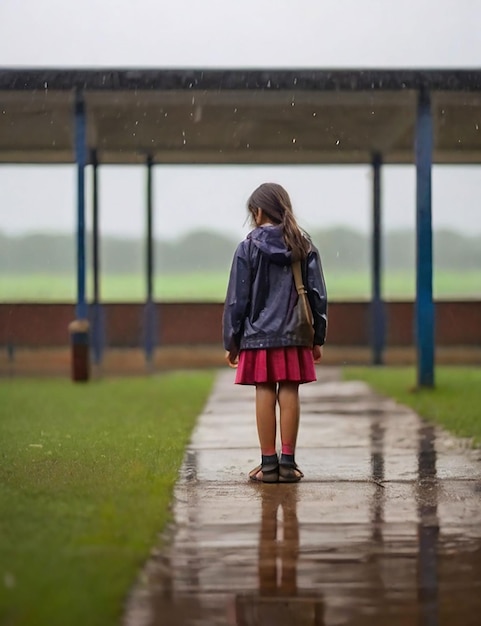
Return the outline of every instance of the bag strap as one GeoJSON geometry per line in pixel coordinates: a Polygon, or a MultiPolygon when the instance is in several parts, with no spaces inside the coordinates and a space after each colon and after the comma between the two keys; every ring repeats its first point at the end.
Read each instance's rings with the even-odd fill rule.
{"type": "Polygon", "coordinates": [[[302,275],[301,270],[301,265],[300,261],[297,261],[292,264],[292,272],[293,272],[296,289],[298,294],[308,293],[307,292],[303,283],[302,275]]]}

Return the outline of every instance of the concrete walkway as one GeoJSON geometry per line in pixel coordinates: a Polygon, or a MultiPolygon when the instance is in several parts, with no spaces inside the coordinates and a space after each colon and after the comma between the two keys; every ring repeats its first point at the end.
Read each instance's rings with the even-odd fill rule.
{"type": "Polygon", "coordinates": [[[259,460],[254,415],[254,390],[233,385],[233,371],[222,372],[195,430],[175,493],[175,523],[167,534],[165,546],[154,552],[131,596],[123,623],[127,626],[272,626],[365,626],[480,626],[481,614],[481,454],[422,421],[412,412],[372,393],[364,383],[340,381],[337,369],[319,368],[319,382],[301,387],[302,412],[297,459],[306,476],[300,484],[258,485],[247,481],[247,473],[259,460]]]}

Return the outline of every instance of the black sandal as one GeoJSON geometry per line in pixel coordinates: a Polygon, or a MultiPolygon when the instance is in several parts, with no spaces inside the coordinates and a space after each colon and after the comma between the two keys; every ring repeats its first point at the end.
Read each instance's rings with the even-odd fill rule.
{"type": "Polygon", "coordinates": [[[260,464],[254,468],[249,472],[249,478],[251,481],[265,483],[277,483],[279,480],[279,465],[276,461],[276,463],[260,464]],[[258,478],[259,473],[262,473],[262,477],[258,478]]]}
{"type": "Polygon", "coordinates": [[[299,482],[304,476],[303,472],[299,468],[296,463],[279,463],[279,476],[278,481],[284,483],[292,483],[299,482]]]}

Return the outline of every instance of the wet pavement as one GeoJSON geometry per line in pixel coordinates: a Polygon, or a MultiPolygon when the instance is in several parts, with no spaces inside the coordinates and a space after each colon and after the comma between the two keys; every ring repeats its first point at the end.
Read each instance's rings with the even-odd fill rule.
{"type": "Polygon", "coordinates": [[[412,411],[373,394],[364,383],[340,381],[337,369],[319,368],[319,381],[301,388],[302,415],[296,459],[306,475],[301,483],[265,485],[248,482],[247,473],[259,460],[254,414],[254,390],[233,385],[233,371],[222,372],[195,430],[175,492],[175,522],[164,537],[164,547],[154,551],[129,600],[123,624],[127,626],[318,626],[357,625],[382,626],[479,626],[481,622],[481,450],[471,450],[466,444],[421,421],[412,411]]]}

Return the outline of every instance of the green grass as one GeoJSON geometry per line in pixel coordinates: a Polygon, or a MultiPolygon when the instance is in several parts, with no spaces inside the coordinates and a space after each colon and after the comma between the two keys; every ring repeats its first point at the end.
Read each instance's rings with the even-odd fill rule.
{"type": "MultiPolygon", "coordinates": [[[[452,272],[440,271],[435,271],[433,279],[433,290],[435,299],[481,299],[481,271],[452,272]]],[[[370,297],[371,290],[370,276],[366,273],[359,273],[352,272],[348,273],[334,274],[326,277],[328,289],[331,298],[338,299],[366,299],[370,297]]],[[[401,271],[385,272],[382,287],[384,297],[389,300],[413,300],[415,296],[415,272],[401,271]]]]}
{"type": "Polygon", "coordinates": [[[411,407],[422,416],[429,420],[437,423],[459,436],[472,439],[475,445],[481,445],[481,368],[459,367],[442,367],[436,369],[436,388],[432,390],[426,389],[414,390],[416,378],[415,368],[402,367],[366,368],[346,368],[343,373],[347,379],[356,379],[365,381],[381,394],[395,398],[398,402],[411,407]]]}
{"type": "MultiPolygon", "coordinates": [[[[194,272],[187,274],[171,274],[155,276],[154,291],[156,299],[164,301],[213,301],[222,302],[225,296],[228,277],[228,271],[213,272],[194,272]]],[[[75,279],[73,275],[40,274],[36,275],[4,275],[0,277],[0,301],[8,302],[35,301],[71,301],[75,300],[75,279]]],[[[434,274],[434,296],[439,299],[481,299],[481,271],[451,272],[439,272],[434,274]]],[[[370,296],[370,278],[367,271],[335,273],[326,272],[326,280],[330,300],[367,300],[370,296]]],[[[101,296],[104,301],[142,301],[145,297],[145,279],[139,274],[101,276],[101,296]]],[[[384,276],[383,291],[386,299],[412,300],[415,292],[415,282],[414,271],[389,272],[384,276]]],[[[88,293],[92,293],[91,283],[89,279],[88,286],[88,293]]]]}
{"type": "Polygon", "coordinates": [[[169,504],[186,443],[211,387],[213,373],[174,373],[148,378],[112,380],[76,385],[60,380],[3,380],[0,385],[0,623],[12,626],[106,626],[119,623],[124,599],[148,553],[170,516],[169,504]]]}
{"type": "MultiPolygon", "coordinates": [[[[74,275],[38,274],[39,275],[0,276],[0,301],[9,302],[43,302],[74,302],[76,285],[74,275]]],[[[154,283],[154,292],[156,299],[167,301],[223,301],[226,289],[228,277],[227,272],[213,272],[195,273],[172,275],[156,276],[154,283]]],[[[125,275],[108,275],[101,277],[101,298],[105,301],[145,301],[146,287],[146,279],[139,274],[127,274],[125,275]]],[[[88,294],[92,293],[91,281],[89,280],[87,286],[88,294]]]]}

